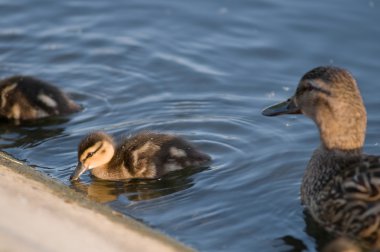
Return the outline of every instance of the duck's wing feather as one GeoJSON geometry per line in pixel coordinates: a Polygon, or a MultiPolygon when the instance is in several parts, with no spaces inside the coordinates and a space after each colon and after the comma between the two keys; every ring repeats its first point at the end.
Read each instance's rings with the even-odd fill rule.
{"type": "Polygon", "coordinates": [[[338,233],[350,236],[355,239],[359,238],[360,240],[372,245],[380,242],[380,158],[376,156],[363,156],[360,160],[348,165],[342,171],[342,175],[336,177],[329,183],[321,194],[320,220],[327,228],[338,233]]]}

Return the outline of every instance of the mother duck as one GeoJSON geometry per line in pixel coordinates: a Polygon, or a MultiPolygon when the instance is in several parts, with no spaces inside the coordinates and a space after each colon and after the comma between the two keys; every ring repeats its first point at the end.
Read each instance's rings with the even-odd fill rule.
{"type": "Polygon", "coordinates": [[[319,129],[321,144],[314,152],[307,166],[301,186],[301,201],[316,221],[329,231],[337,235],[351,238],[358,241],[367,247],[380,248],[380,157],[364,154],[362,150],[365,138],[366,124],[366,112],[360,92],[353,76],[345,69],[330,66],[326,67],[321,66],[313,69],[305,74],[301,79],[294,96],[285,101],[264,109],[262,113],[266,116],[275,116],[283,114],[303,114],[312,119],[319,129]]]}

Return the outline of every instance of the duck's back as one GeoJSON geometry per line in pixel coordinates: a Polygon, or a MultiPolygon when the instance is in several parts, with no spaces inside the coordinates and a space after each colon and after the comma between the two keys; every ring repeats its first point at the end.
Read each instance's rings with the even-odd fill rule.
{"type": "Polygon", "coordinates": [[[159,177],[169,172],[193,166],[199,166],[203,165],[210,160],[209,156],[195,149],[195,147],[185,140],[179,137],[167,134],[161,134],[149,132],[144,132],[123,141],[115,153],[121,153],[121,155],[116,155],[109,168],[118,167],[117,163],[123,163],[124,167],[132,177],[147,178],[154,178],[159,177]]]}
{"type": "MultiPolygon", "coordinates": [[[[326,160],[319,163],[319,174],[316,174],[317,166],[309,167],[302,184],[301,194],[303,202],[309,209],[314,218],[329,230],[342,235],[347,235],[354,239],[358,239],[371,247],[380,245],[380,157],[361,154],[345,157],[333,155],[324,159],[326,160]],[[311,178],[313,172],[314,179],[311,178]],[[320,182],[315,182],[318,178],[320,182]]],[[[308,166],[313,165],[313,158],[308,166]]]]}
{"type": "Polygon", "coordinates": [[[66,94],[61,91],[56,87],[38,79],[27,76],[15,76],[0,81],[0,112],[1,116],[11,119],[15,119],[26,120],[40,118],[48,116],[69,114],[80,110],[80,107],[68,98],[66,94]]]}

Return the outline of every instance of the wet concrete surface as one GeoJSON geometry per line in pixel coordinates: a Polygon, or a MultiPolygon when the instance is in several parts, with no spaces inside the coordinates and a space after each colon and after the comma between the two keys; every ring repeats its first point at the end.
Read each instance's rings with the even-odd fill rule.
{"type": "Polygon", "coordinates": [[[90,201],[82,195],[25,165],[4,153],[0,153],[0,207],[1,211],[0,226],[0,251],[127,251],[192,251],[191,249],[133,219],[124,216],[103,205],[90,201]]]}

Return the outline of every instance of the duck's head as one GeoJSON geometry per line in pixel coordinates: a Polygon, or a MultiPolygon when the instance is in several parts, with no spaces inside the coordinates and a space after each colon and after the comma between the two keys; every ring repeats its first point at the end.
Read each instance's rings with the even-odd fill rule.
{"type": "Polygon", "coordinates": [[[311,118],[317,125],[319,129],[323,145],[328,149],[351,150],[362,148],[364,143],[366,126],[366,111],[358,88],[355,80],[351,74],[346,70],[336,67],[327,66],[329,67],[317,67],[306,73],[301,79],[294,95],[287,100],[269,107],[263,110],[262,114],[266,116],[275,116],[283,114],[303,114],[311,118]]]}
{"type": "Polygon", "coordinates": [[[106,164],[111,160],[115,153],[114,142],[111,136],[103,132],[94,132],[87,135],[80,143],[78,147],[78,164],[72,175],[70,176],[70,180],[76,180],[86,171],[98,167],[100,167],[106,164]]]}

